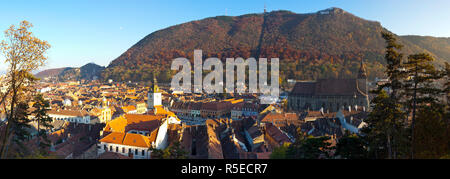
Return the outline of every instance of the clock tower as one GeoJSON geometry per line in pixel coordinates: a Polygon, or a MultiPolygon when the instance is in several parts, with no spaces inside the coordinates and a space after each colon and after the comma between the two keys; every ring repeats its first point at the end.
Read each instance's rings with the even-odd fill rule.
{"type": "Polygon", "coordinates": [[[157,84],[157,81],[155,76],[153,73],[153,79],[152,86],[149,91],[148,96],[148,108],[150,109],[154,109],[155,106],[161,106],[162,104],[162,95],[160,90],[157,84]]]}

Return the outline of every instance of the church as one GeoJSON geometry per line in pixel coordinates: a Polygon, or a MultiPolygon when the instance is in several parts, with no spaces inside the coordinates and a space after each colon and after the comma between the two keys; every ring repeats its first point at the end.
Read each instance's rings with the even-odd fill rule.
{"type": "Polygon", "coordinates": [[[367,79],[365,64],[361,62],[360,70],[356,79],[321,79],[314,81],[305,81],[296,83],[288,98],[288,109],[294,111],[305,111],[312,110],[316,111],[323,110],[323,112],[336,112],[342,109],[350,109],[367,110],[369,106],[367,79]]]}

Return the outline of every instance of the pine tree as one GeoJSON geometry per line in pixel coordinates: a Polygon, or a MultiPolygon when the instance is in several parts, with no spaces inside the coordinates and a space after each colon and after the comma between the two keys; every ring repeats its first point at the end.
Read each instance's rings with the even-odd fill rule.
{"type": "Polygon", "coordinates": [[[448,123],[445,118],[444,105],[436,103],[432,103],[429,105],[422,106],[418,109],[416,119],[416,127],[413,132],[415,137],[412,145],[414,148],[414,157],[422,159],[433,159],[440,158],[447,155],[450,155],[450,141],[449,128],[448,123]]]}
{"type": "MultiPolygon", "coordinates": [[[[17,104],[13,118],[8,119],[8,123],[10,123],[11,129],[11,134],[9,135],[12,139],[13,143],[18,147],[23,150],[26,150],[26,146],[24,144],[31,136],[31,128],[28,109],[29,109],[28,104],[24,102],[19,102],[21,103],[17,104]]],[[[9,145],[8,146],[4,146],[6,147],[4,157],[7,158],[8,153],[7,153],[9,145]]],[[[24,154],[19,152],[15,154],[17,156],[24,155],[24,154]]]]}
{"type": "MultiPolygon", "coordinates": [[[[408,61],[404,63],[405,71],[408,77],[404,82],[404,98],[406,98],[406,105],[412,113],[411,124],[411,144],[415,143],[415,131],[416,115],[418,108],[422,108],[427,105],[438,103],[438,97],[442,90],[437,87],[436,82],[438,80],[442,77],[440,71],[436,70],[431,62],[435,60],[430,55],[425,53],[421,53],[419,54],[413,54],[408,57],[408,61]]],[[[411,145],[411,158],[414,158],[414,151],[415,145],[411,145]]]]}
{"type": "MultiPolygon", "coordinates": [[[[403,143],[404,139],[404,124],[400,122],[405,120],[405,114],[402,110],[400,93],[402,89],[402,82],[406,74],[404,73],[402,61],[403,57],[403,54],[399,52],[403,46],[397,43],[397,40],[393,34],[388,32],[382,32],[382,36],[385,40],[387,44],[386,49],[385,59],[387,64],[385,74],[386,72],[389,82],[379,86],[375,93],[379,94],[384,89],[388,89],[390,93],[389,94],[389,99],[378,99],[387,102],[381,107],[386,107],[386,110],[382,109],[378,109],[387,112],[392,112],[382,117],[389,117],[382,119],[371,119],[374,121],[383,123],[378,123],[374,127],[385,129],[385,135],[388,158],[396,158],[404,147],[403,143]]],[[[375,118],[378,115],[383,115],[385,114],[373,114],[371,118],[375,118]]],[[[376,131],[377,129],[373,129],[376,131]]]]}
{"type": "Polygon", "coordinates": [[[35,115],[34,120],[37,122],[38,126],[37,128],[38,132],[38,136],[37,136],[39,148],[41,153],[44,154],[46,153],[46,148],[50,146],[50,142],[47,137],[47,129],[51,129],[53,127],[51,123],[52,123],[52,118],[49,117],[47,113],[49,109],[50,106],[48,101],[44,100],[44,99],[41,94],[40,94],[35,97],[35,102],[33,106],[35,109],[32,113],[35,115]],[[43,141],[40,141],[42,137],[43,141]]]}
{"type": "Polygon", "coordinates": [[[377,158],[381,159],[386,158],[392,158],[392,152],[390,147],[393,139],[396,139],[396,141],[401,142],[404,137],[403,129],[403,125],[401,120],[395,120],[395,116],[401,116],[403,113],[400,108],[400,105],[394,102],[389,96],[385,90],[381,90],[377,96],[372,100],[373,108],[365,122],[367,123],[367,126],[362,129],[363,139],[367,142],[368,154],[370,158],[377,158]]]}

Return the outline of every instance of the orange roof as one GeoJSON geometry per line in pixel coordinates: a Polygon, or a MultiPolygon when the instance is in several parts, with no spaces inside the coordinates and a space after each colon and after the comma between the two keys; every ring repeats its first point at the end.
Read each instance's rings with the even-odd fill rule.
{"type": "Polygon", "coordinates": [[[224,100],[226,102],[231,102],[233,104],[239,103],[245,101],[242,99],[237,99],[237,100],[233,98],[224,100]]]}
{"type": "Polygon", "coordinates": [[[173,112],[165,110],[163,107],[164,106],[153,106],[156,108],[154,109],[151,111],[148,112],[154,114],[155,109],[156,109],[156,115],[171,116],[176,117],[176,116],[173,112]]]}
{"type": "Polygon", "coordinates": [[[111,121],[107,122],[106,126],[104,130],[104,131],[109,132],[118,132],[125,133],[125,128],[127,124],[127,120],[122,116],[119,117],[111,121]]]}
{"type": "Polygon", "coordinates": [[[136,107],[132,105],[127,106],[121,108],[126,112],[132,111],[136,110],[136,107]]]}
{"type": "Polygon", "coordinates": [[[158,133],[158,129],[157,129],[152,132],[151,133],[149,137],[149,138],[151,142],[156,141],[156,138],[158,133]]]}
{"type": "Polygon", "coordinates": [[[273,113],[269,113],[263,118],[261,122],[271,122],[275,120],[292,120],[294,121],[299,119],[297,114],[295,113],[285,113],[281,114],[273,113]]]}
{"type": "Polygon", "coordinates": [[[157,115],[148,115],[130,114],[126,114],[124,115],[119,117],[113,120],[108,122],[104,130],[104,131],[111,132],[119,132],[123,133],[127,132],[127,126],[131,127],[132,126],[139,126],[142,128],[148,128],[150,131],[158,126],[156,126],[164,117],[165,116],[157,115]],[[156,122],[151,122],[151,121],[155,121],[156,122]]]}
{"type": "Polygon", "coordinates": [[[157,130],[155,130],[152,134],[152,135],[148,137],[140,134],[126,133],[120,133],[114,132],[101,139],[100,138],[100,142],[108,143],[112,143],[122,145],[132,146],[139,147],[150,148],[152,141],[153,143],[156,139],[157,130]]]}
{"type": "Polygon", "coordinates": [[[140,147],[144,147],[149,148],[151,146],[151,142],[149,138],[149,137],[144,136],[139,134],[127,133],[123,141],[123,145],[133,146],[140,147]]]}
{"type": "Polygon", "coordinates": [[[126,98],[132,99],[136,99],[135,100],[139,98],[136,96],[134,96],[126,95],[126,98]]]}
{"type": "Polygon", "coordinates": [[[124,140],[125,134],[123,133],[114,132],[112,133],[111,133],[105,137],[101,139],[100,138],[100,142],[110,143],[121,144],[122,144],[123,138],[124,140]]]}

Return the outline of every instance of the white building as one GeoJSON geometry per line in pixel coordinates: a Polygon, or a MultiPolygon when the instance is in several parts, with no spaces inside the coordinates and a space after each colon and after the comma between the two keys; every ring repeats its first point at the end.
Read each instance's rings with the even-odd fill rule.
{"type": "Polygon", "coordinates": [[[107,123],[106,127],[104,128],[103,133],[107,133],[106,136],[100,139],[98,146],[98,156],[106,152],[112,152],[117,153],[136,159],[149,159],[151,153],[150,148],[165,149],[168,145],[168,128],[169,124],[180,124],[180,121],[174,116],[170,115],[164,116],[160,114],[168,112],[160,110],[159,115],[145,115],[127,114],[122,116],[107,123]]]}
{"type": "Polygon", "coordinates": [[[52,110],[48,112],[49,117],[51,117],[54,121],[57,120],[62,120],[67,121],[72,123],[89,124],[94,124],[95,122],[95,120],[91,120],[89,113],[83,110],[73,111],[75,110],[52,110]]]}

